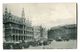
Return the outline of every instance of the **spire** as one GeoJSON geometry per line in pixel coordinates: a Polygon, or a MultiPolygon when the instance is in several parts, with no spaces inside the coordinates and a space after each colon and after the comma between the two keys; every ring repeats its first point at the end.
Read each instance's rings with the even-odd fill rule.
{"type": "Polygon", "coordinates": [[[9,10],[9,17],[11,17],[11,10],[9,10]]]}
{"type": "Polygon", "coordinates": [[[6,6],[4,14],[7,15],[8,13],[7,7],[6,6]]]}
{"type": "Polygon", "coordinates": [[[22,18],[25,18],[24,7],[22,10],[22,18]]]}

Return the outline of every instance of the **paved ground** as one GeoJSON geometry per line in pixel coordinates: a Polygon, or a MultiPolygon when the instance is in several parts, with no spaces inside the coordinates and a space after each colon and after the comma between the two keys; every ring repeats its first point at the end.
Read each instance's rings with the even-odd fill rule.
{"type": "Polygon", "coordinates": [[[44,46],[40,46],[34,47],[30,46],[29,49],[75,49],[77,47],[77,43],[76,40],[70,40],[68,41],[59,41],[55,42],[57,41],[52,41],[51,44],[44,46]]]}

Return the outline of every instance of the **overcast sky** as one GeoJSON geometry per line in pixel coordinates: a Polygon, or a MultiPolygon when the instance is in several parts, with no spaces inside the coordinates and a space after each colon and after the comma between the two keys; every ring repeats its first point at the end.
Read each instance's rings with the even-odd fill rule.
{"type": "Polygon", "coordinates": [[[36,26],[37,25],[41,25],[47,28],[49,28],[55,26],[69,24],[75,24],[76,22],[76,3],[45,3],[47,4],[41,3],[35,3],[29,4],[31,3],[23,4],[18,4],[14,3],[16,4],[3,4],[3,9],[4,9],[6,5],[9,11],[10,10],[12,14],[17,15],[15,16],[20,16],[21,17],[22,8],[24,8],[25,14],[25,18],[27,19],[28,18],[32,21],[32,25],[36,26]]]}

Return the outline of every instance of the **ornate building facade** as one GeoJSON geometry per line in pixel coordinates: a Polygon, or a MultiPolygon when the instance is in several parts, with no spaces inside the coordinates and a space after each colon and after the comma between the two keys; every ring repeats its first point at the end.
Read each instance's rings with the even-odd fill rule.
{"type": "Polygon", "coordinates": [[[31,27],[31,22],[30,21],[25,19],[25,15],[24,10],[23,8],[21,17],[16,16],[12,14],[10,13],[12,12],[8,12],[7,8],[5,8],[5,11],[3,15],[3,28],[4,36],[3,34],[4,39],[4,42],[20,42],[22,40],[28,41],[29,40],[30,41],[34,39],[33,30],[32,25],[31,27]],[[29,23],[26,23],[27,22],[29,23]]]}

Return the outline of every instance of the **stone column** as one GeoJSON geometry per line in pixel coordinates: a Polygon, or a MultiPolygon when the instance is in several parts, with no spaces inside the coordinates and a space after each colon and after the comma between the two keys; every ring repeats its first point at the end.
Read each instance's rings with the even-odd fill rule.
{"type": "Polygon", "coordinates": [[[15,38],[15,42],[16,40],[16,35],[14,36],[15,38]]]}
{"type": "Polygon", "coordinates": [[[13,34],[11,37],[13,43],[13,34]]]}

